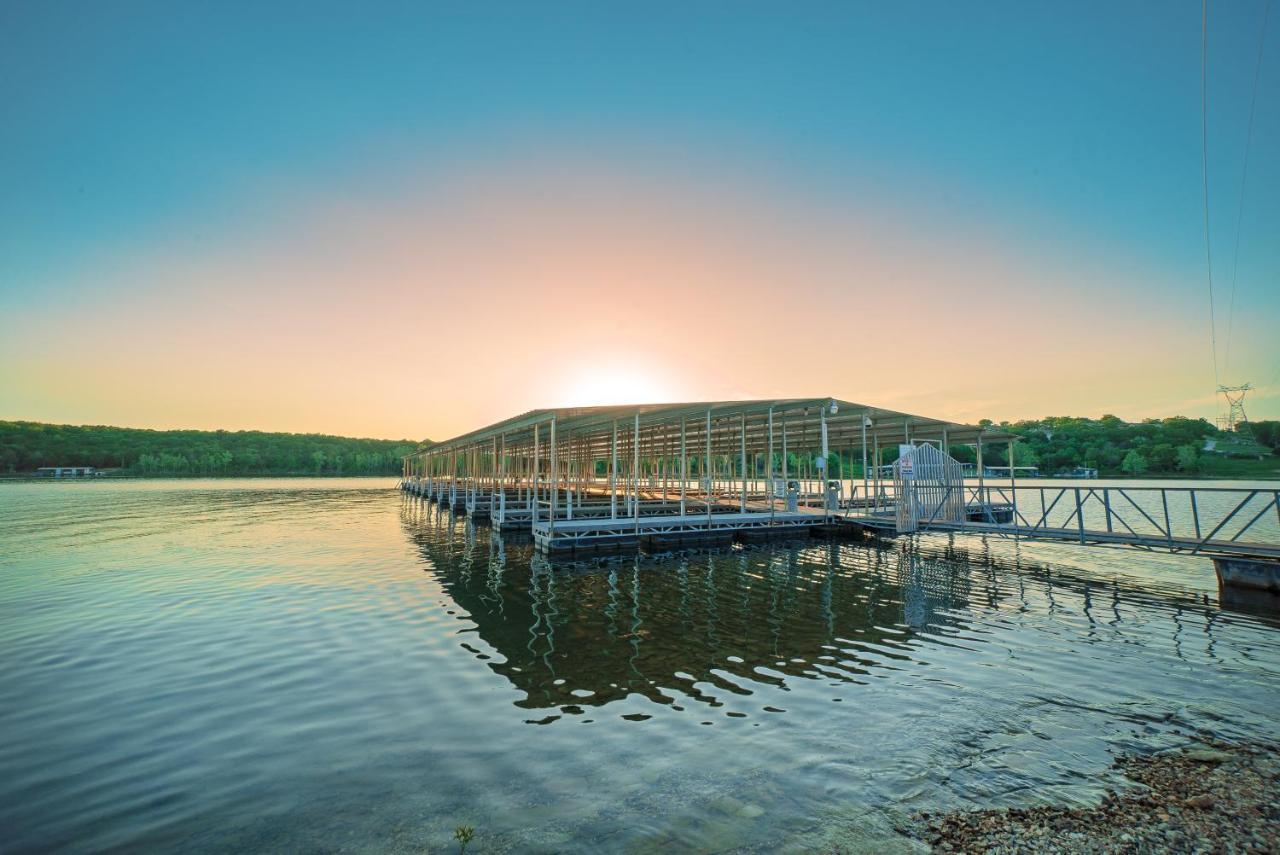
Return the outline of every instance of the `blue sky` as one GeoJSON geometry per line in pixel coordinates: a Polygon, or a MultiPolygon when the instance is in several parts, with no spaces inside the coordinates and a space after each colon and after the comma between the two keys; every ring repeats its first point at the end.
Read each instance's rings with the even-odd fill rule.
{"type": "MultiPolygon", "coordinates": [[[[997,223],[1010,240],[1137,270],[1129,305],[1161,304],[1182,322],[1168,329],[1183,349],[1201,348],[1206,376],[1188,377],[1186,401],[1211,381],[1201,210],[1199,3],[646,4],[623,10],[610,4],[473,4],[464,10],[426,4],[52,3],[0,5],[0,310],[52,313],[120,285],[94,279],[94,270],[144,267],[148,255],[181,242],[226,246],[271,200],[394,186],[401,170],[466,158],[504,162],[537,150],[589,151],[626,169],[629,161],[718,164],[746,175],[764,173],[803,194],[891,197],[897,187],[923,209],[997,223]]],[[[1280,22],[1276,14],[1263,57],[1239,252],[1231,379],[1275,384],[1280,362],[1280,119],[1280,22]]],[[[1225,337],[1241,173],[1263,2],[1209,4],[1210,206],[1221,338],[1225,337]]],[[[1264,390],[1257,405],[1280,415],[1280,398],[1264,390]]]]}

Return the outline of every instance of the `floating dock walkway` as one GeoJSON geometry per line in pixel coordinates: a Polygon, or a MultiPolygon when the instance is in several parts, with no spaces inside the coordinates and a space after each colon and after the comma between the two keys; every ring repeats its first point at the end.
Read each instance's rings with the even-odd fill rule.
{"type": "Polygon", "coordinates": [[[950,531],[1201,554],[1260,564],[1264,579],[1280,554],[1280,489],[1092,487],[1019,485],[1013,476],[997,481],[983,477],[993,444],[1007,465],[1016,437],[996,428],[956,423],[829,398],[815,398],[571,408],[535,410],[431,446],[404,459],[402,490],[489,523],[496,531],[530,533],[539,550],[558,555],[793,537],[815,531],[858,535],[950,531]],[[964,477],[969,464],[979,477],[964,477]]]}

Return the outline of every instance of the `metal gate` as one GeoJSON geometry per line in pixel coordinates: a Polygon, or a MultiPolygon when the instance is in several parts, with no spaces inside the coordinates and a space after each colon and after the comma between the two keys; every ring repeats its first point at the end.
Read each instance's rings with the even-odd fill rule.
{"type": "Polygon", "coordinates": [[[901,445],[899,459],[892,465],[896,499],[896,528],[899,533],[914,532],[921,526],[934,522],[964,522],[965,504],[963,470],[962,465],[933,445],[926,444],[921,446],[901,445]]]}

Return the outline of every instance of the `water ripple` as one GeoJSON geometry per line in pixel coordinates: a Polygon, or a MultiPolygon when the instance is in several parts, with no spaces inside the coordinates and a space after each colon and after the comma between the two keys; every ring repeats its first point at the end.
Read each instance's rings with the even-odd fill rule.
{"type": "Polygon", "coordinates": [[[475,825],[486,850],[605,851],[653,848],[831,848],[835,840],[874,849],[893,840],[893,822],[911,810],[1095,798],[1113,752],[1174,744],[1199,727],[1227,736],[1280,736],[1280,637],[1274,619],[1223,609],[1204,561],[958,537],[922,537],[879,546],[819,542],[618,560],[573,567],[549,567],[525,542],[492,540],[489,531],[396,492],[384,480],[272,480],[3,485],[0,489],[0,815],[5,851],[347,849],[400,851],[444,848],[458,823],[475,825]]]}

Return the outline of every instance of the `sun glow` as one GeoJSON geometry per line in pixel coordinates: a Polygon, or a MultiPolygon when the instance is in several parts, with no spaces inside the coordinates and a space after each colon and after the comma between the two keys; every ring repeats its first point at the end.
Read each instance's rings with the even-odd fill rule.
{"type": "Polygon", "coordinates": [[[589,367],[567,377],[560,397],[563,406],[590,406],[650,403],[675,400],[671,384],[646,367],[611,364],[589,367]]]}

